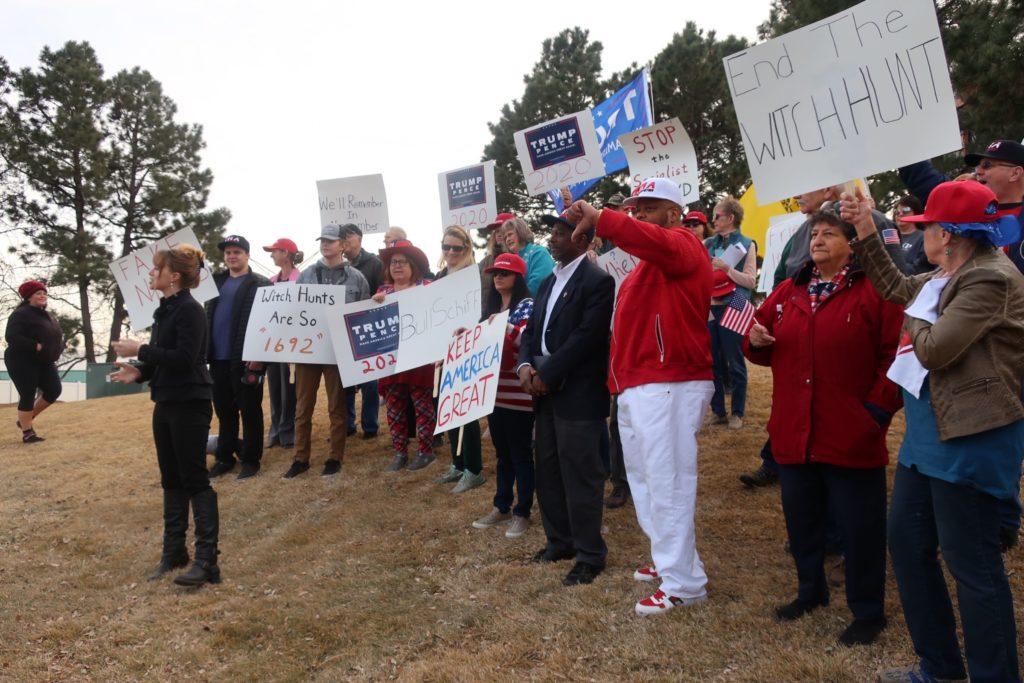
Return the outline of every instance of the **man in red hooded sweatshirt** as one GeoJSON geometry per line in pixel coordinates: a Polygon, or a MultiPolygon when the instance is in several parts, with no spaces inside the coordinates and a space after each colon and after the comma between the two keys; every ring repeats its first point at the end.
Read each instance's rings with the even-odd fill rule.
{"type": "Polygon", "coordinates": [[[653,565],[636,570],[634,578],[641,581],[661,580],[660,590],[635,604],[637,614],[662,614],[675,607],[705,601],[707,576],[696,550],[694,519],[697,479],[697,435],[714,389],[708,327],[712,282],[712,267],[701,241],[680,225],[683,211],[680,188],[671,179],[655,178],[643,181],[624,204],[635,207],[635,219],[621,212],[597,210],[585,201],[577,201],[566,211],[566,219],[576,224],[574,239],[596,226],[597,234],[640,259],[639,265],[622,284],[617,298],[610,355],[609,389],[618,396],[618,419],[627,475],[640,526],[650,540],[653,565]]]}

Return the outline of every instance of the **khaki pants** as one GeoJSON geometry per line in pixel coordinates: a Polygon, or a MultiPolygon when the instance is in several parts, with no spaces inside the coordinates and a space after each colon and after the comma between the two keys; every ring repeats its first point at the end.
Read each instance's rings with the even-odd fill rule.
{"type": "Polygon", "coordinates": [[[296,411],[295,420],[295,460],[308,463],[310,459],[312,418],[322,375],[326,386],[330,424],[330,458],[341,461],[344,455],[347,432],[347,410],[343,387],[337,365],[326,365],[296,364],[295,369],[296,411]]]}

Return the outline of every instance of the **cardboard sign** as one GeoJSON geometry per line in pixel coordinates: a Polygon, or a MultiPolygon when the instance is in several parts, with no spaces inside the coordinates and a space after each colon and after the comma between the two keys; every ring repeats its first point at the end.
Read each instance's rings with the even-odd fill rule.
{"type": "Polygon", "coordinates": [[[948,70],[933,0],[867,0],[845,11],[725,58],[724,69],[739,123],[748,163],[761,202],[771,202],[926,159],[960,148],[962,143],[948,70]]]}
{"type": "Polygon", "coordinates": [[[604,163],[594,126],[593,116],[589,110],[584,110],[519,131],[514,134],[516,148],[529,195],[541,195],[550,190],[604,176],[604,163]]]}
{"type": "Polygon", "coordinates": [[[597,259],[597,265],[603,269],[615,279],[615,295],[617,297],[621,284],[640,262],[641,260],[617,247],[601,255],[597,259]]]}
{"type": "Polygon", "coordinates": [[[386,196],[382,174],[367,175],[316,181],[317,187],[321,221],[322,225],[335,224],[339,225],[356,224],[364,234],[383,233],[390,227],[388,216],[386,196]]]}
{"type": "Polygon", "coordinates": [[[774,274],[783,250],[791,237],[805,221],[807,217],[801,213],[797,212],[784,215],[770,217],[770,224],[765,239],[765,251],[758,281],[756,291],[766,293],[771,292],[775,285],[774,274]]]}
{"type": "Polygon", "coordinates": [[[442,433],[477,420],[493,412],[496,398],[505,334],[509,313],[504,311],[489,322],[483,322],[452,338],[448,346],[440,376],[435,434],[442,433]]]}
{"type": "Polygon", "coordinates": [[[334,305],[344,302],[344,289],[338,286],[301,284],[257,288],[244,340],[243,359],[247,361],[260,361],[280,363],[320,364],[333,364],[335,360],[327,322],[334,305]]]}
{"type": "Polygon", "coordinates": [[[646,128],[621,135],[618,139],[628,159],[631,180],[634,187],[649,178],[667,178],[676,182],[681,188],[683,204],[699,199],[699,182],[696,152],[693,143],[677,117],[646,128]]]}
{"type": "MultiPolygon", "coordinates": [[[[201,249],[200,244],[191,228],[186,228],[158,240],[113,261],[109,266],[125,302],[125,307],[130,319],[132,329],[137,330],[146,329],[153,324],[153,314],[158,307],[161,293],[149,289],[149,274],[153,266],[153,256],[157,251],[170,249],[185,244],[189,244],[201,249]]],[[[218,296],[218,291],[207,265],[201,272],[199,285],[192,290],[192,296],[201,303],[218,296]]]]}
{"type": "Polygon", "coordinates": [[[442,360],[455,329],[473,327],[481,317],[481,284],[478,268],[465,268],[426,286],[418,286],[388,295],[382,305],[370,300],[341,305],[336,303],[327,318],[337,363],[344,386],[352,386],[442,360]]]}
{"type": "Polygon", "coordinates": [[[494,221],[497,216],[494,174],[495,161],[487,161],[482,163],[442,173],[438,175],[439,191],[443,226],[458,225],[468,229],[478,229],[486,226],[494,221]]]}

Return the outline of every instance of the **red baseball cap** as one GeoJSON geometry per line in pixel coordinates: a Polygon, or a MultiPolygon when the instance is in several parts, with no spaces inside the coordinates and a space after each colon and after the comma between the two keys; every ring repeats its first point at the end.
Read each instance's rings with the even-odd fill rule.
{"type": "Polygon", "coordinates": [[[297,253],[298,249],[294,241],[286,238],[280,238],[271,245],[262,247],[265,252],[271,252],[276,249],[281,249],[291,254],[297,253]]]}
{"type": "Polygon", "coordinates": [[[515,213],[506,212],[504,213],[500,213],[496,216],[495,221],[482,228],[484,230],[490,230],[501,226],[506,221],[516,218],[515,213]]]}
{"type": "Polygon", "coordinates": [[[975,181],[949,181],[936,186],[929,195],[923,214],[901,217],[901,221],[913,223],[937,223],[947,231],[973,238],[986,240],[995,246],[1005,246],[1016,242],[1020,237],[1020,224],[1015,216],[1000,215],[997,197],[990,188],[975,181]]]}
{"type": "Polygon", "coordinates": [[[712,298],[721,298],[735,291],[736,285],[728,276],[727,272],[723,270],[714,270],[713,275],[712,298]]]}
{"type": "Polygon", "coordinates": [[[684,216],[683,221],[696,220],[703,224],[708,224],[708,220],[706,216],[703,212],[699,211],[690,211],[684,216]]]}
{"type": "Polygon", "coordinates": [[[492,265],[485,268],[485,272],[492,272],[500,270],[513,272],[525,277],[526,271],[526,263],[521,257],[515,254],[507,253],[502,253],[497,256],[492,265]]]}

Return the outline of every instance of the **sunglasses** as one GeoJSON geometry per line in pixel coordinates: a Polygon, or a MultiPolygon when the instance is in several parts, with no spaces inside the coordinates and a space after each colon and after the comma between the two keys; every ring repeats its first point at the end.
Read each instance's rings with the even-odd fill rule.
{"type": "Polygon", "coordinates": [[[493,270],[493,276],[496,277],[514,276],[515,274],[514,272],[505,270],[493,270]]]}
{"type": "Polygon", "coordinates": [[[897,212],[901,215],[909,215],[913,213],[913,208],[906,206],[900,206],[897,212]]]}
{"type": "Polygon", "coordinates": [[[1013,168],[1021,165],[1018,164],[1004,163],[993,162],[987,159],[980,161],[976,166],[976,169],[988,170],[994,167],[1004,167],[1013,168]]]}
{"type": "Polygon", "coordinates": [[[463,253],[466,249],[466,247],[462,245],[458,245],[442,244],[441,246],[442,252],[447,252],[451,251],[457,254],[463,253]]]}

